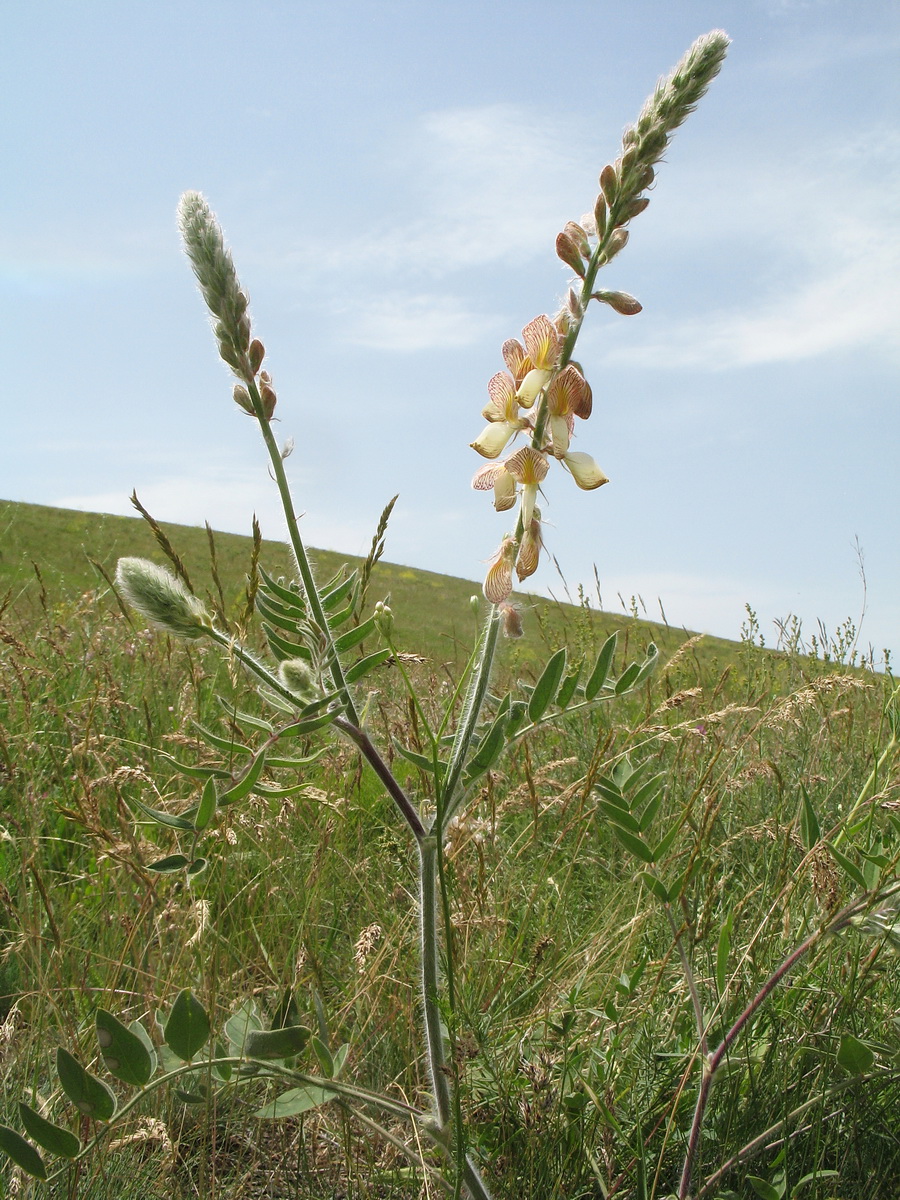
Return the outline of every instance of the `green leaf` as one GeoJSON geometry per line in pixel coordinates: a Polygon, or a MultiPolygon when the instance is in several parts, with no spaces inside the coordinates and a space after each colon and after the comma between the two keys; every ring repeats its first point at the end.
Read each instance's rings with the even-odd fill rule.
{"type": "Polygon", "coordinates": [[[182,1061],[189,1062],[207,1041],[210,1031],[210,1022],[204,1007],[193,995],[190,989],[185,989],[177,996],[165,1026],[164,1035],[166,1043],[182,1061]]]}
{"type": "MultiPolygon", "coordinates": [[[[642,812],[639,819],[641,833],[646,832],[652,824],[658,812],[662,802],[663,796],[661,790],[647,803],[642,812]]],[[[636,801],[632,801],[632,807],[637,807],[636,801]]]]}
{"type": "Polygon", "coordinates": [[[806,850],[811,850],[818,842],[821,836],[820,825],[812,805],[805,785],[801,783],[802,797],[800,815],[800,829],[801,839],[806,850]]]}
{"type": "Polygon", "coordinates": [[[147,865],[147,869],[159,873],[176,873],[188,867],[190,860],[182,854],[176,853],[155,861],[147,865]]]}
{"type": "Polygon", "coordinates": [[[68,1130],[51,1122],[25,1103],[19,1102],[19,1111],[23,1126],[30,1137],[49,1153],[66,1158],[75,1158],[81,1150],[80,1139],[68,1130]]]}
{"type": "Polygon", "coordinates": [[[502,752],[505,742],[505,729],[507,721],[507,712],[502,712],[496,718],[480,742],[466,766],[466,781],[471,782],[490,768],[502,752]]]}
{"type": "Polygon", "coordinates": [[[829,1178],[839,1178],[840,1172],[833,1169],[816,1169],[800,1178],[791,1190],[791,1194],[792,1200],[797,1196],[800,1189],[810,1182],[817,1182],[829,1178]]]}
{"type": "Polygon", "coordinates": [[[508,712],[505,730],[505,736],[508,741],[512,741],[515,738],[527,717],[528,706],[526,702],[519,700],[511,702],[508,712]]]}
{"type": "Polygon", "coordinates": [[[620,825],[614,824],[612,828],[615,835],[626,848],[636,857],[649,864],[655,861],[654,853],[646,843],[639,837],[623,829],[620,825]]]}
{"type": "MultiPolygon", "coordinates": [[[[432,758],[409,749],[393,738],[393,744],[395,749],[401,757],[427,773],[434,773],[435,768],[435,764],[432,758]]],[[[445,760],[438,760],[438,771],[446,769],[447,764],[445,760]]]]}
{"type": "Polygon", "coordinates": [[[218,802],[220,806],[233,803],[244,798],[252,791],[261,774],[265,764],[266,753],[263,748],[257,754],[242,776],[234,786],[221,793],[218,797],[218,802]]]}
{"type": "Polygon", "coordinates": [[[231,701],[221,696],[217,696],[216,699],[224,711],[228,720],[235,723],[247,725],[254,729],[269,733],[274,732],[274,726],[268,721],[255,715],[236,709],[231,701]]]}
{"type": "Polygon", "coordinates": [[[608,677],[617,647],[618,633],[615,632],[607,638],[602,647],[595,665],[585,685],[585,696],[588,701],[593,700],[603,687],[608,677]]]}
{"type": "Polygon", "coordinates": [[[874,1052],[864,1043],[852,1035],[849,1034],[842,1036],[837,1053],[837,1063],[851,1074],[862,1074],[870,1070],[875,1060],[874,1052]]]}
{"type": "Polygon", "coordinates": [[[359,579],[358,571],[354,570],[350,575],[331,590],[320,596],[320,602],[324,611],[331,612],[346,597],[353,591],[359,579]]]}
{"type": "Polygon", "coordinates": [[[235,1013],[226,1020],[224,1027],[224,1031],[233,1055],[244,1055],[247,1040],[250,1034],[262,1030],[262,1023],[256,1005],[251,1002],[245,1002],[235,1013]]]}
{"type": "Polygon", "coordinates": [[[109,1087],[101,1080],[87,1072],[69,1052],[61,1047],[57,1049],[56,1063],[57,1073],[63,1090],[81,1113],[100,1121],[109,1121],[114,1114],[117,1104],[115,1095],[109,1087]]]}
{"type": "Polygon", "coordinates": [[[259,571],[267,592],[274,598],[278,599],[289,607],[294,608],[303,615],[306,611],[306,605],[305,598],[300,591],[277,581],[260,566],[259,571]]]}
{"type": "Polygon", "coordinates": [[[532,723],[537,723],[543,715],[549,705],[559,686],[566,664],[566,649],[562,648],[553,654],[535,685],[528,704],[528,716],[532,723]]]}
{"type": "Polygon", "coordinates": [[[148,1053],[150,1059],[151,1069],[151,1078],[157,1069],[157,1053],[152,1041],[147,1031],[140,1020],[133,1020],[128,1027],[131,1033],[140,1039],[148,1053]]]}
{"type": "Polygon", "coordinates": [[[653,671],[657,667],[659,656],[659,651],[656,645],[651,642],[648,646],[643,663],[640,664],[638,673],[631,686],[636,686],[643,682],[653,671]]]}
{"type": "Polygon", "coordinates": [[[638,875],[639,878],[653,895],[658,899],[664,903],[668,902],[670,898],[667,889],[661,880],[656,876],[646,871],[640,871],[638,875]]]}
{"type": "Polygon", "coordinates": [[[579,679],[583,669],[583,661],[565,678],[556,697],[556,705],[561,709],[565,709],[571,701],[575,693],[579,679]]]}
{"type": "Polygon", "coordinates": [[[283,661],[294,658],[301,658],[307,661],[312,661],[312,653],[310,649],[301,643],[291,642],[283,638],[266,622],[262,622],[262,628],[274,657],[279,661],[283,661]]]}
{"type": "Polygon", "coordinates": [[[338,712],[334,711],[319,716],[304,720],[285,726],[280,732],[281,737],[301,736],[318,730],[330,724],[338,716],[338,712]]]}
{"type": "Polygon", "coordinates": [[[199,833],[206,829],[214,817],[217,805],[216,790],[214,780],[210,779],[204,786],[200,802],[194,821],[194,828],[199,833]]]}
{"type": "Polygon", "coordinates": [[[267,765],[271,768],[294,770],[304,766],[308,765],[317,760],[326,752],[327,747],[323,747],[308,755],[293,757],[273,757],[267,754],[267,765]]]}
{"type": "Polygon", "coordinates": [[[598,810],[604,813],[611,821],[634,834],[638,835],[642,832],[639,821],[626,809],[605,799],[600,799],[597,803],[598,810]]]}
{"type": "Polygon", "coordinates": [[[654,850],[654,860],[658,862],[662,860],[668,852],[672,845],[679,831],[679,826],[676,822],[670,829],[663,838],[656,846],[654,850]]]}
{"type": "Polygon", "coordinates": [[[97,1037],[104,1063],[112,1075],[126,1083],[142,1088],[149,1080],[153,1072],[153,1064],[143,1040],[123,1024],[112,1014],[101,1008],[95,1014],[97,1037]]]}
{"type": "Polygon", "coordinates": [[[338,1093],[310,1085],[285,1091],[273,1101],[256,1111],[253,1116],[263,1119],[275,1119],[299,1115],[317,1107],[335,1098],[338,1093]]]}
{"type": "Polygon", "coordinates": [[[839,851],[830,843],[828,843],[828,849],[838,864],[850,878],[862,888],[868,890],[865,878],[861,870],[849,858],[839,851]]]}
{"type": "Polygon", "coordinates": [[[208,859],[204,857],[198,857],[191,861],[187,869],[187,876],[190,880],[205,871],[208,865],[208,859]]]}
{"type": "Polygon", "coordinates": [[[335,1076],[335,1066],[333,1057],[326,1043],[318,1037],[314,1036],[311,1039],[311,1045],[320,1066],[322,1074],[330,1078],[335,1076]]]}
{"type": "Polygon", "coordinates": [[[638,663],[632,662],[614,684],[614,695],[621,695],[630,690],[636,683],[641,669],[638,663]]]}
{"type": "Polygon", "coordinates": [[[263,593],[257,593],[256,604],[257,609],[267,623],[273,626],[277,629],[297,636],[299,632],[299,626],[305,619],[305,614],[291,615],[287,614],[269,598],[264,596],[263,593]]]}
{"type": "Polygon", "coordinates": [[[248,746],[232,737],[226,737],[215,733],[196,721],[191,721],[192,725],[201,739],[213,748],[228,756],[251,756],[253,752],[252,747],[248,746]]]}
{"type": "Polygon", "coordinates": [[[350,1047],[350,1043],[343,1043],[335,1052],[333,1056],[333,1063],[334,1067],[333,1078],[338,1078],[342,1072],[349,1055],[350,1047]]]}
{"type": "Polygon", "coordinates": [[[620,788],[611,780],[607,777],[601,776],[594,781],[594,789],[600,793],[604,798],[624,809],[630,810],[630,806],[620,788]]]}
{"type": "Polygon", "coordinates": [[[359,644],[374,631],[376,626],[374,614],[359,625],[341,635],[334,640],[334,649],[337,654],[341,654],[359,644]]]}
{"type": "Polygon", "coordinates": [[[733,923],[733,913],[730,910],[721,927],[717,944],[716,961],[716,979],[719,997],[723,996],[726,988],[728,961],[732,944],[731,938],[733,923]]]}
{"type": "Polygon", "coordinates": [[[244,1053],[248,1058],[269,1059],[282,1059],[292,1057],[301,1053],[311,1038],[311,1031],[303,1026],[298,1025],[272,1030],[248,1030],[244,1046],[244,1053]]]}
{"type": "Polygon", "coordinates": [[[391,648],[383,648],[361,659],[347,668],[344,673],[346,682],[350,684],[354,683],[370,671],[384,663],[392,654],[391,648]]]}
{"type": "Polygon", "coordinates": [[[751,1185],[756,1193],[764,1200],[781,1200],[783,1194],[766,1180],[756,1176],[749,1175],[745,1178],[751,1185]]]}
{"type": "Polygon", "coordinates": [[[213,778],[226,778],[230,775],[225,769],[216,767],[198,766],[182,763],[173,756],[163,751],[156,750],[157,757],[187,777],[202,780],[213,778]]]}
{"type": "Polygon", "coordinates": [[[26,1139],[16,1131],[4,1125],[0,1125],[0,1150],[6,1153],[13,1162],[29,1174],[43,1181],[47,1180],[47,1172],[42,1157],[26,1139]]]}
{"type": "Polygon", "coordinates": [[[132,807],[155,823],[179,830],[193,832],[193,825],[191,821],[181,816],[172,815],[150,807],[146,805],[135,796],[126,798],[126,802],[132,807]]]}

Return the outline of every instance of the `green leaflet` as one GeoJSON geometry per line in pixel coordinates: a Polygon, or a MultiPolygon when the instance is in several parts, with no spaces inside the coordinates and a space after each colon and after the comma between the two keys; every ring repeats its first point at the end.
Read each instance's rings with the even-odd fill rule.
{"type": "Polygon", "coordinates": [[[345,679],[348,684],[354,683],[370,671],[381,665],[390,657],[392,652],[389,648],[384,648],[365,657],[350,666],[345,672],[345,679]]]}
{"type": "Polygon", "coordinates": [[[87,1072],[69,1052],[61,1047],[57,1049],[56,1066],[61,1088],[82,1114],[101,1121],[109,1121],[115,1113],[117,1104],[115,1095],[104,1082],[87,1072]]]}
{"type": "Polygon", "coordinates": [[[194,821],[194,828],[198,833],[204,831],[211,822],[215,814],[217,803],[217,798],[214,780],[210,778],[205,785],[194,821]]]}
{"type": "Polygon", "coordinates": [[[218,797],[218,805],[230,804],[242,799],[253,789],[261,774],[265,764],[266,752],[261,749],[243,775],[233,787],[221,793],[218,797]]]}
{"type": "Polygon", "coordinates": [[[848,1034],[842,1037],[837,1053],[837,1061],[839,1065],[852,1074],[862,1074],[870,1070],[875,1060],[874,1052],[864,1043],[852,1035],[848,1034]]]}
{"type": "Polygon", "coordinates": [[[16,1131],[4,1125],[0,1125],[0,1150],[6,1153],[13,1162],[29,1174],[43,1181],[47,1179],[47,1173],[42,1157],[26,1139],[16,1131]]]}
{"type": "Polygon", "coordinates": [[[28,1134],[37,1144],[50,1153],[65,1158],[75,1158],[81,1149],[80,1139],[65,1128],[54,1124],[23,1102],[19,1102],[19,1111],[23,1126],[28,1134]]]}
{"type": "Polygon", "coordinates": [[[255,1112],[254,1116],[263,1119],[275,1119],[302,1114],[335,1098],[337,1093],[312,1085],[291,1089],[282,1093],[276,1099],[255,1112]]]}
{"type": "Polygon", "coordinates": [[[125,801],[132,807],[155,823],[179,830],[193,832],[194,828],[192,821],[184,817],[166,813],[146,805],[136,797],[130,797],[125,801]]]}
{"type": "Polygon", "coordinates": [[[247,1030],[243,1052],[248,1058],[273,1059],[282,1059],[292,1057],[302,1052],[310,1040],[311,1032],[307,1027],[297,1025],[284,1028],[268,1030],[247,1030]]]}
{"type": "Polygon", "coordinates": [[[536,683],[528,704],[528,716],[532,723],[537,723],[546,710],[556,692],[565,669],[566,661],[566,651],[564,647],[552,655],[540,677],[536,683]]]}
{"type": "Polygon", "coordinates": [[[114,1015],[103,1009],[98,1009],[95,1016],[97,1037],[104,1063],[112,1075],[124,1082],[139,1087],[145,1086],[153,1072],[153,1063],[144,1041],[131,1030],[122,1024],[114,1015]]]}
{"type": "Polygon", "coordinates": [[[608,637],[600,651],[597,661],[585,685],[585,697],[588,701],[593,700],[603,687],[609,675],[617,646],[618,632],[614,633],[608,637]]]}
{"type": "Polygon", "coordinates": [[[182,1061],[189,1063],[207,1041],[210,1031],[210,1022],[204,1007],[193,995],[190,989],[184,989],[175,1000],[164,1030],[165,1042],[182,1061]]]}
{"type": "Polygon", "coordinates": [[[371,616],[359,625],[341,635],[334,640],[334,649],[336,654],[341,654],[360,643],[376,629],[375,617],[371,616]]]}

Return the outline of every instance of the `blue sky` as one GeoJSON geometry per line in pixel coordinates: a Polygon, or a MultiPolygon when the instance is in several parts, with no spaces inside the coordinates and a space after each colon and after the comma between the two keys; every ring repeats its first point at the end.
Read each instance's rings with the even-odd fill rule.
{"type": "MultiPolygon", "coordinates": [[[[467,446],[480,431],[488,377],[502,368],[499,345],[538,313],[554,311],[569,281],[552,248],[557,231],[592,207],[599,172],[654,85],[699,34],[720,26],[734,38],[723,72],[670,147],[648,210],[632,223],[631,243],[607,271],[605,285],[637,294],[645,308],[637,318],[592,311],[577,354],[594,389],[594,416],[580,430],[576,448],[593,454],[612,481],[598,492],[582,493],[559,471],[545,484],[545,539],[572,591],[598,574],[606,609],[640,595],[650,616],[735,638],[751,603],[769,644],[777,641],[776,621],[799,615],[806,636],[860,616],[863,598],[856,544],[863,549],[868,595],[860,646],[900,653],[900,558],[897,535],[900,347],[900,6],[874,0],[567,0],[255,2],[9,2],[4,9],[0,296],[5,373],[0,450],[0,497],[125,514],[132,487],[157,517],[247,533],[254,510],[270,538],[283,530],[254,427],[235,407],[174,229],[179,193],[202,190],[223,222],[279,392],[280,436],[296,438],[290,473],[309,544],[364,554],[383,504],[399,491],[386,557],[478,580],[508,521],[468,485],[481,460],[467,446]]],[[[532,580],[535,590],[563,592],[550,558],[532,580]]]]}

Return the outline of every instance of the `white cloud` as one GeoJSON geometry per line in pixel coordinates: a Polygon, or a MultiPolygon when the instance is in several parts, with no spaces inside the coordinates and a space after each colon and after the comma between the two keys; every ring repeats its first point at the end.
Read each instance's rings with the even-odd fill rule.
{"type": "Polygon", "coordinates": [[[722,165],[707,178],[717,206],[709,222],[692,232],[683,214],[666,225],[665,236],[672,245],[704,235],[705,247],[698,261],[708,274],[731,263],[745,281],[749,247],[759,265],[737,302],[695,318],[668,323],[666,334],[655,339],[637,339],[606,354],[606,361],[714,370],[815,358],[836,351],[865,348],[893,355],[900,354],[900,224],[895,196],[900,175],[900,138],[884,130],[875,130],[846,144],[816,147],[799,161],[755,164],[751,175],[722,165]]]}
{"type": "MultiPolygon", "coordinates": [[[[424,272],[439,277],[453,271],[502,260],[520,263],[547,250],[567,214],[579,190],[581,175],[576,157],[562,148],[567,145],[566,126],[515,104],[496,104],[482,107],[446,110],[421,116],[416,129],[403,131],[404,149],[395,174],[407,173],[414,183],[413,210],[398,220],[382,221],[360,233],[302,243],[286,259],[288,266],[331,270],[424,272]]],[[[590,196],[576,201],[587,207],[590,196]]]]}
{"type": "Polygon", "coordinates": [[[451,349],[475,344],[496,320],[467,308],[458,298],[441,294],[412,294],[396,291],[381,294],[371,301],[356,304],[343,328],[348,339],[357,344],[384,351],[411,352],[434,348],[451,349]]]}

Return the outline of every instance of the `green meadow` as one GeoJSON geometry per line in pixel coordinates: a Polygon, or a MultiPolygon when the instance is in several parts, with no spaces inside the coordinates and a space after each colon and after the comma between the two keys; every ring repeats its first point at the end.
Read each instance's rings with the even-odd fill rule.
{"type": "MultiPolygon", "coordinates": [[[[660,665],[638,689],[529,735],[493,766],[447,836],[445,929],[455,948],[452,1067],[473,1153],[497,1198],[660,1200],[676,1191],[699,1085],[698,1003],[710,1053],[794,949],[811,941],[731,1042],[709,1102],[692,1196],[896,1200],[900,1173],[897,915],[887,894],[900,854],[900,795],[891,678],[862,668],[841,636],[824,656],[762,647],[751,616],[741,640],[723,641],[596,609],[596,598],[576,594],[568,604],[520,595],[525,637],[504,644],[492,691],[532,686],[552,650],[589,669],[610,633],[618,631],[614,674],[657,644],[660,665]],[[641,782],[659,776],[655,809],[611,817],[609,779],[635,799],[641,782]],[[633,819],[652,844],[668,844],[655,867],[673,899],[660,900],[628,835],[633,819]],[[858,899],[852,918],[833,928],[835,917],[858,899]]],[[[97,1008],[151,1025],[185,987],[201,999],[217,1030],[244,1005],[268,1025],[303,1023],[345,1060],[344,1079],[427,1108],[428,1078],[420,1053],[415,850],[376,778],[349,743],[330,732],[300,737],[297,755],[323,754],[302,768],[275,771],[288,796],[259,790],[221,812],[206,836],[207,869],[192,879],[148,869],[174,848],[170,830],[141,820],[135,800],[177,814],[194,795],[194,783],[171,764],[209,761],[196,723],[227,734],[223,703],[254,694],[241,669],[206,642],[174,641],[122,606],[111,583],[120,555],[166,559],[145,521],[0,502],[0,1123],[19,1129],[19,1100],[86,1140],[94,1131],[63,1095],[52,1063],[62,1046],[127,1099],[130,1089],[104,1073],[93,1027],[97,1008]]],[[[272,1094],[261,1079],[204,1093],[159,1089],[128,1115],[94,1155],[62,1168],[47,1186],[3,1163],[2,1194],[59,1198],[391,1198],[446,1195],[396,1144],[410,1133],[385,1117],[386,1138],[334,1102],[276,1121],[254,1116],[272,1094]]],[[[422,715],[436,722],[478,635],[477,584],[379,561],[372,570],[367,607],[390,595],[398,654],[356,686],[367,725],[414,801],[428,797],[426,774],[395,747],[423,752],[422,715]],[[409,701],[402,672],[415,679],[422,712],[409,701]]],[[[165,525],[197,591],[233,625],[244,618],[251,538],[165,525]]],[[[259,560],[272,577],[292,575],[287,547],[265,542],[259,560]]],[[[322,580],[345,561],[329,551],[310,552],[322,580]]]]}

